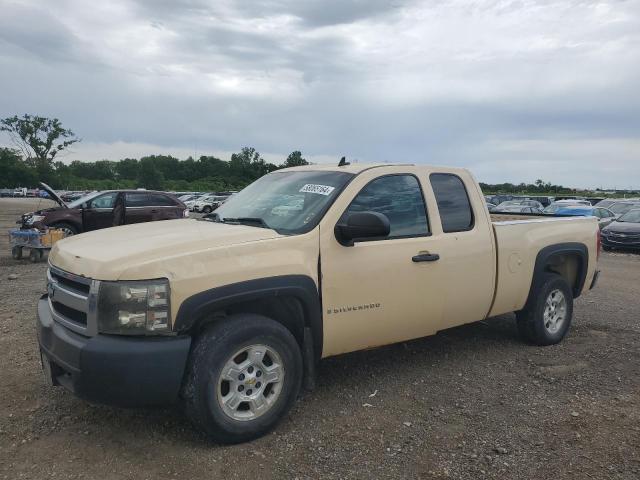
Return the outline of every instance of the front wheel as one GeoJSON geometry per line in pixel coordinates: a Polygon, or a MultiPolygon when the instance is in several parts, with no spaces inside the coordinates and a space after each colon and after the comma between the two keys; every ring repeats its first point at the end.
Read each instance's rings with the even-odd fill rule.
{"type": "Polygon", "coordinates": [[[204,206],[202,210],[203,213],[207,214],[212,212],[212,208],[209,206],[204,206]]]}
{"type": "Polygon", "coordinates": [[[183,394],[187,415],[194,424],[216,441],[222,443],[237,443],[250,440],[263,435],[273,428],[292,406],[300,390],[302,375],[302,359],[299,347],[291,332],[277,322],[258,315],[246,314],[228,317],[204,332],[196,341],[190,359],[183,394]]]}
{"type": "Polygon", "coordinates": [[[12,246],[12,255],[13,259],[19,260],[22,259],[23,253],[23,247],[18,246],[14,246],[13,248],[12,246]]]}
{"type": "Polygon", "coordinates": [[[61,223],[56,223],[51,225],[50,228],[52,228],[62,230],[65,236],[66,237],[78,234],[79,232],[78,228],[73,225],[63,222],[59,222],[61,223]]]}
{"type": "Polygon", "coordinates": [[[563,277],[554,273],[545,273],[541,279],[534,293],[535,297],[527,307],[516,314],[518,330],[525,341],[539,345],[550,345],[559,343],[566,335],[571,324],[573,309],[573,294],[569,285],[563,277]]]}

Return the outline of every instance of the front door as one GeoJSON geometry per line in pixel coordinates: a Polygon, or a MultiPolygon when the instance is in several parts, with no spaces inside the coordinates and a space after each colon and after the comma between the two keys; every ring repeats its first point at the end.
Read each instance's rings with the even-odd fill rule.
{"type": "Polygon", "coordinates": [[[83,209],[83,221],[84,231],[88,231],[106,228],[113,226],[113,209],[118,192],[108,192],[94,198],[87,203],[87,208],[83,209]]]}
{"type": "Polygon", "coordinates": [[[347,207],[337,214],[342,222],[350,212],[372,211],[382,213],[389,219],[391,228],[388,238],[357,242],[352,246],[342,246],[335,238],[332,225],[326,223],[321,226],[320,244],[321,260],[321,280],[324,327],[324,345],[323,356],[327,356],[392,343],[435,333],[441,323],[444,294],[440,279],[442,265],[437,256],[444,241],[441,236],[432,236],[424,198],[418,178],[412,174],[385,175],[367,182],[366,175],[360,175],[349,187],[353,197],[347,207]]]}

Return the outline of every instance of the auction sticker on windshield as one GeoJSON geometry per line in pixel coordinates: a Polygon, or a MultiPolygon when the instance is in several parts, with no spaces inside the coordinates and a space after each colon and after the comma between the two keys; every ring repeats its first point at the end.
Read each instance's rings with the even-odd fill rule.
{"type": "Polygon", "coordinates": [[[331,194],[336,187],[323,185],[313,184],[306,184],[298,191],[304,193],[313,193],[327,196],[331,194]]]}

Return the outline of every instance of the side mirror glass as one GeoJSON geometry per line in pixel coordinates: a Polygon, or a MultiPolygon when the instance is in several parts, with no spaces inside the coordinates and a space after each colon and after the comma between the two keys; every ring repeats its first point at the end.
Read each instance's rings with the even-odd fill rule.
{"type": "Polygon", "coordinates": [[[356,241],[370,240],[383,238],[388,236],[390,232],[390,222],[386,215],[376,212],[367,211],[349,214],[344,223],[337,224],[334,230],[335,236],[339,243],[345,246],[353,246],[356,241]]]}

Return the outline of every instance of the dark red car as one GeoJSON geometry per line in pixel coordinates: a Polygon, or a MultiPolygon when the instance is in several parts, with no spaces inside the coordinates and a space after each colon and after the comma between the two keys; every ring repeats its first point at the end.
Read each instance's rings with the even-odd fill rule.
{"type": "Polygon", "coordinates": [[[41,228],[45,226],[63,229],[69,235],[120,225],[183,218],[188,216],[188,209],[182,202],[172,195],[164,192],[145,190],[117,190],[94,192],[69,203],[65,203],[54,190],[42,182],[41,187],[48,193],[50,198],[58,203],[59,207],[45,209],[22,215],[22,228],[41,228]]]}

